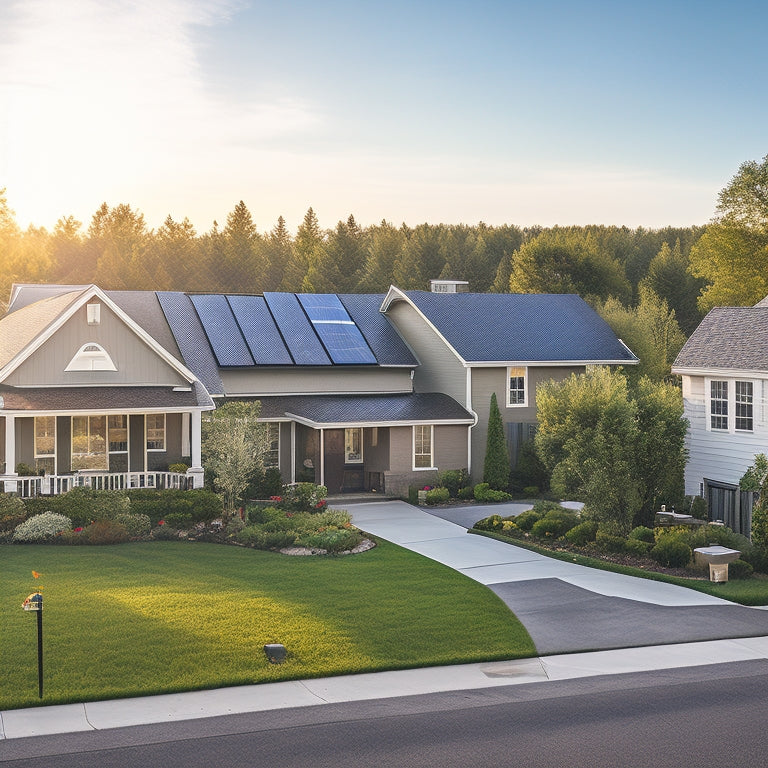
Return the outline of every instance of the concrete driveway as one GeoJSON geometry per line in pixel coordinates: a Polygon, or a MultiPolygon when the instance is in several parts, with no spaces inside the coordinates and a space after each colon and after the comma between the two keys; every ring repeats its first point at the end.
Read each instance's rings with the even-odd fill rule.
{"type": "Polygon", "coordinates": [[[674,585],[594,569],[546,557],[510,544],[467,533],[466,529],[479,519],[493,513],[505,516],[522,511],[518,505],[492,505],[492,513],[482,506],[442,509],[430,513],[401,501],[347,504],[355,524],[363,530],[444,564],[489,587],[503,600],[528,629],[539,654],[550,654],[768,635],[768,612],[737,605],[715,597],[674,585]]]}

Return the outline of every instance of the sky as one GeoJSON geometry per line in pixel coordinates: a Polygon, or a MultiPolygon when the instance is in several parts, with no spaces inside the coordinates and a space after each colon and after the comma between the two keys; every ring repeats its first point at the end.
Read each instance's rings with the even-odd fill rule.
{"type": "Polygon", "coordinates": [[[168,217],[191,220],[200,234],[224,222],[239,200],[245,201],[260,231],[270,231],[281,214],[293,232],[311,205],[326,229],[352,214],[362,226],[381,222],[543,225],[604,224],[653,227],[705,224],[714,215],[718,194],[744,162],[768,156],[768,58],[764,57],[768,6],[763,0],[526,1],[323,0],[0,0],[0,183],[19,224],[53,227],[60,217],[73,216],[87,226],[100,204],[130,204],[155,229],[168,217]]]}

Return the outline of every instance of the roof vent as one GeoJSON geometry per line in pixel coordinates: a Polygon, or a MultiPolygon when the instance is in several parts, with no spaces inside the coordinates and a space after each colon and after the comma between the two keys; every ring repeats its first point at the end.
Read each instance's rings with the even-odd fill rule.
{"type": "Polygon", "coordinates": [[[469,285],[467,281],[457,280],[449,280],[437,279],[435,280],[430,280],[430,291],[434,293],[457,293],[468,292],[469,288],[469,285]]]}

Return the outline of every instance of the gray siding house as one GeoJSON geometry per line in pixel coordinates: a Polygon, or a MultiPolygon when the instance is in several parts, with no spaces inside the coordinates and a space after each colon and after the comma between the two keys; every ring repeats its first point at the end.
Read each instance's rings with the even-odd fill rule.
{"type": "Polygon", "coordinates": [[[684,414],[689,422],[687,445],[689,456],[685,474],[686,494],[700,495],[707,499],[711,519],[720,519],[735,530],[748,535],[751,527],[751,494],[739,492],[739,481],[758,453],[768,453],[768,412],[765,405],[768,392],[768,301],[764,300],[754,307],[718,307],[710,311],[679,353],[671,371],[682,376],[684,414]]]}
{"type": "Polygon", "coordinates": [[[0,322],[0,456],[5,465],[4,486],[13,490],[18,462],[46,469],[44,491],[64,490],[87,479],[110,477],[110,488],[169,482],[158,475],[179,459],[192,466],[187,474],[195,486],[201,482],[200,427],[202,412],[227,399],[258,400],[271,440],[265,464],[279,469],[285,482],[309,480],[326,485],[331,493],[374,490],[402,496],[411,485],[433,484],[440,470],[467,468],[477,483],[482,475],[490,394],[496,392],[513,450],[532,434],[535,423],[535,387],[541,381],[564,378],[593,364],[628,365],[638,361],[591,308],[577,296],[438,293],[392,289],[385,295],[290,294],[238,295],[102,291],[95,286],[15,286],[7,314],[0,322]]]}

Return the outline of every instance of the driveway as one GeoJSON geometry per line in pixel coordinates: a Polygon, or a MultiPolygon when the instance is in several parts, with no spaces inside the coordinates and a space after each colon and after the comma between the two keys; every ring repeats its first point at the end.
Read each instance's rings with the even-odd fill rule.
{"type": "Polygon", "coordinates": [[[540,655],[768,635],[768,612],[733,604],[725,600],[674,585],[594,569],[546,557],[510,544],[467,533],[466,529],[479,519],[493,513],[508,515],[523,511],[518,504],[441,509],[428,512],[400,501],[347,504],[355,525],[366,531],[444,564],[489,587],[501,598],[527,628],[540,655]]]}

